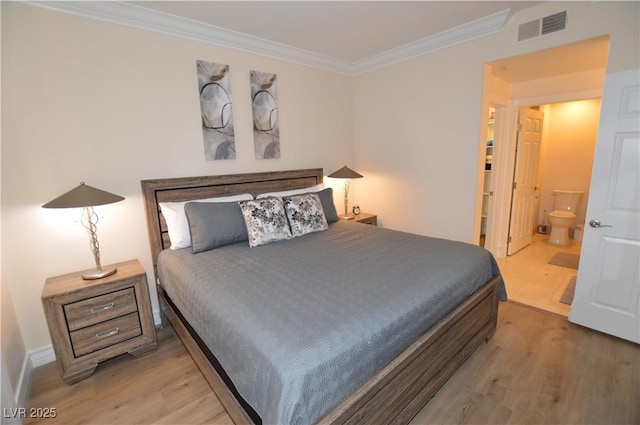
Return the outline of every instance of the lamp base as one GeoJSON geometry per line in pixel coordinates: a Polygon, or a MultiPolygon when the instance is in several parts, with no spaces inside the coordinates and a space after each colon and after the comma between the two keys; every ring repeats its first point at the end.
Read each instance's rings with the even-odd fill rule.
{"type": "Polygon", "coordinates": [[[346,214],[345,215],[341,215],[337,216],[341,219],[346,220],[352,220],[356,217],[354,215],[350,215],[346,214]]]}
{"type": "Polygon", "coordinates": [[[103,269],[100,271],[96,270],[95,272],[83,274],[82,277],[85,280],[95,280],[104,278],[113,274],[117,272],[117,268],[113,267],[114,268],[103,269]]]}

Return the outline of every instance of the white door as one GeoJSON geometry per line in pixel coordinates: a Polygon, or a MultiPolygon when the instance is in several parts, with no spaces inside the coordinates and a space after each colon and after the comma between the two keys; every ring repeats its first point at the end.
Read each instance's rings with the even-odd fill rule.
{"type": "Polygon", "coordinates": [[[606,74],[602,100],[601,115],[593,168],[577,284],[569,321],[632,341],[640,343],[640,92],[640,69],[606,74]]]}
{"type": "Polygon", "coordinates": [[[530,244],[535,223],[536,191],[537,174],[540,155],[543,117],[543,113],[532,109],[521,110],[516,152],[516,160],[509,232],[507,255],[511,255],[530,244]]]}

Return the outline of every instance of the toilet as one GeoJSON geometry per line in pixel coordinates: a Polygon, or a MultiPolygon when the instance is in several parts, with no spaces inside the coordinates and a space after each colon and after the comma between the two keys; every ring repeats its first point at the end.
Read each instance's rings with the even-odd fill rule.
{"type": "Polygon", "coordinates": [[[551,226],[551,233],[548,243],[555,245],[566,245],[570,242],[569,233],[569,228],[576,222],[576,213],[577,207],[584,193],[583,191],[579,191],[556,189],[551,191],[554,199],[554,210],[548,213],[548,220],[551,226]]]}

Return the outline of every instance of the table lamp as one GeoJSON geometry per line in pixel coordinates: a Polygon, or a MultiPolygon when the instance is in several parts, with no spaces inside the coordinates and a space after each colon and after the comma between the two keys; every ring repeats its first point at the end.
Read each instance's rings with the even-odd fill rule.
{"type": "Polygon", "coordinates": [[[345,165],[345,166],[329,175],[327,177],[334,178],[339,178],[345,180],[344,185],[344,214],[343,218],[351,218],[348,215],[348,200],[349,188],[350,180],[354,178],[362,178],[363,176],[353,170],[349,168],[345,165]]]}
{"type": "Polygon", "coordinates": [[[81,277],[86,280],[91,280],[100,279],[115,273],[117,269],[114,267],[107,269],[103,269],[100,263],[99,245],[96,232],[97,228],[98,216],[93,209],[94,206],[104,205],[121,201],[125,199],[124,197],[117,195],[92,187],[81,181],[80,185],[47,203],[42,206],[44,208],[74,208],[83,207],[83,212],[81,218],[81,222],[89,234],[90,241],[90,245],[94,258],[97,271],[85,274],[81,277]]]}

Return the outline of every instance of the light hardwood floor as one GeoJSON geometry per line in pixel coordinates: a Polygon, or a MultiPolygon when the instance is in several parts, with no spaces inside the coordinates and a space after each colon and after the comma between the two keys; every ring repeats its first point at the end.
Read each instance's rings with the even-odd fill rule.
{"type": "Polygon", "coordinates": [[[564,317],[568,317],[570,310],[570,306],[559,301],[567,285],[573,276],[577,276],[577,270],[570,268],[548,264],[549,260],[558,252],[565,252],[575,254],[580,254],[581,242],[573,240],[567,246],[557,246],[548,244],[549,235],[536,234],[533,237],[532,243],[515,254],[497,260],[505,283],[510,301],[536,308],[557,314],[564,317]]]}
{"type": "Polygon", "coordinates": [[[559,317],[508,302],[501,304],[498,329],[493,339],[479,349],[440,390],[414,420],[413,425],[426,424],[640,424],[640,346],[572,324],[559,317]]]}
{"type": "MultiPolygon", "coordinates": [[[[640,417],[640,346],[571,324],[559,317],[507,302],[500,304],[498,329],[493,339],[479,348],[414,419],[413,425],[438,424],[639,424],[640,417]]],[[[56,407],[58,416],[54,419],[28,420],[23,423],[62,424],[230,424],[231,421],[171,328],[167,327],[158,332],[159,350],[140,359],[125,355],[101,364],[91,378],[71,386],[66,385],[59,376],[54,362],[35,370],[27,407],[56,407]]]]}
{"type": "Polygon", "coordinates": [[[158,349],[153,353],[137,358],[126,354],[100,364],[92,376],[73,385],[66,385],[59,375],[56,363],[50,363],[38,368],[34,372],[27,408],[56,408],[56,417],[48,419],[28,419],[22,424],[98,424],[102,425],[131,424],[233,424],[226,412],[171,327],[166,327],[158,331],[158,349]]]}

